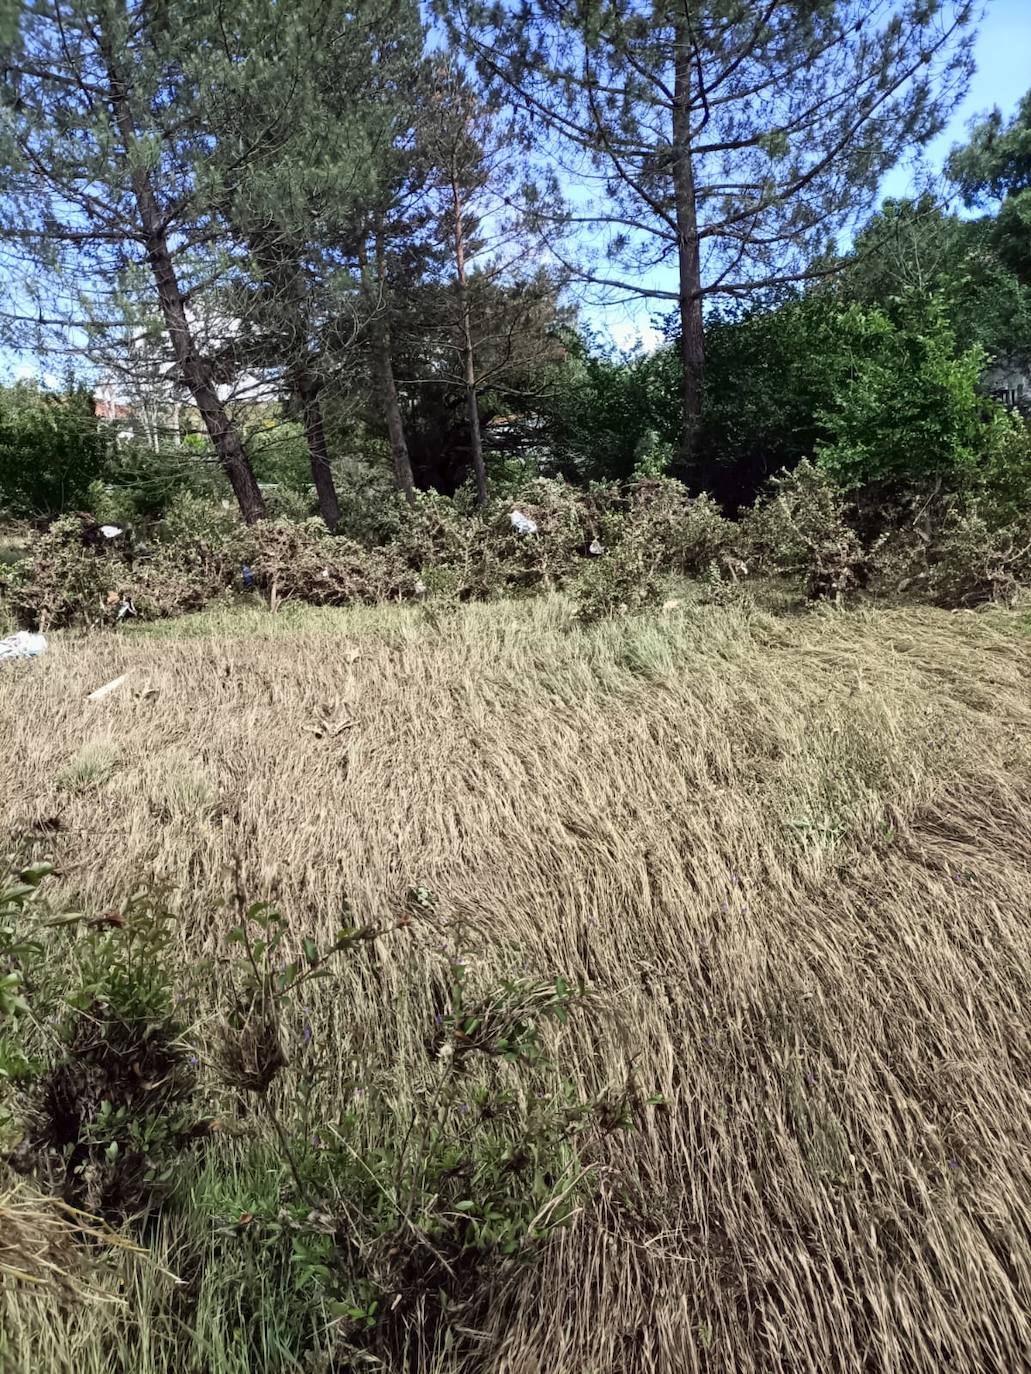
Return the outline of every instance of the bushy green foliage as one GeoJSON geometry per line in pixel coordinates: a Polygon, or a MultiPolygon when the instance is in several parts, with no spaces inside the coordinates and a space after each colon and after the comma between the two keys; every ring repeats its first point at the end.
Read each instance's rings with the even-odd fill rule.
{"type": "Polygon", "coordinates": [[[842,344],[847,344],[850,362],[848,379],[823,403],[816,416],[827,438],[818,445],[819,464],[845,485],[856,487],[879,483],[916,485],[940,478],[953,490],[975,481],[991,449],[992,429],[985,417],[987,406],[977,389],[985,355],[976,346],[957,356],[955,338],[940,301],[915,296],[900,305],[895,320],[881,310],[850,307],[841,316],[842,344]]]}
{"type": "Polygon", "coordinates": [[[174,992],[175,965],[170,952],[170,917],[160,897],[141,893],[91,920],[51,908],[38,900],[41,881],[53,870],[45,863],[22,869],[0,895],[0,954],[5,972],[0,988],[0,1030],[5,1019],[33,1029],[15,1040],[15,1057],[7,1034],[0,1038],[0,1108],[21,1135],[11,1160],[65,1203],[117,1221],[157,1206],[173,1184],[184,1153],[207,1129],[192,1109],[196,1081],[174,992]],[[71,938],[74,943],[69,958],[60,946],[71,938]]]}
{"type": "Polygon", "coordinates": [[[642,351],[623,355],[594,352],[582,342],[571,348],[568,364],[555,374],[551,387],[537,404],[544,426],[542,435],[552,455],[549,461],[569,479],[626,481],[634,474],[649,436],[654,436],[653,443],[674,445],[678,434],[679,376],[677,357],[669,347],[650,353],[642,351]]]}
{"type": "Polygon", "coordinates": [[[990,510],[996,522],[1003,523],[1021,519],[1031,506],[1031,418],[1017,413],[1000,411],[993,418],[991,444],[980,472],[979,497],[983,509],[990,510]]]}
{"type": "Polygon", "coordinates": [[[856,238],[853,251],[843,262],[841,275],[833,280],[831,288],[838,299],[870,307],[890,310],[909,297],[932,295],[941,305],[954,332],[960,353],[980,344],[988,359],[1031,360],[1031,278],[1022,281],[1000,253],[995,221],[990,216],[978,220],[945,212],[930,193],[915,199],[887,200],[856,238]]]}
{"type": "Polygon", "coordinates": [[[53,516],[87,504],[91,484],[101,476],[108,454],[108,440],[95,418],[92,395],[88,389],[73,385],[61,393],[45,391],[30,383],[21,382],[12,387],[0,388],[0,510],[15,516],[53,516]]]}
{"type": "Polygon", "coordinates": [[[698,481],[728,505],[750,501],[763,480],[806,457],[815,458],[842,483],[855,488],[889,484],[896,488],[939,480],[953,489],[979,480],[996,443],[993,407],[978,391],[986,355],[975,345],[960,350],[943,299],[919,291],[878,306],[858,304],[824,292],[712,327],[698,481]]]}
{"type": "Polygon", "coordinates": [[[1031,91],[1022,98],[1015,115],[1004,125],[1000,110],[995,110],[972,129],[969,144],[953,151],[948,167],[949,173],[958,184],[968,207],[997,206],[997,212],[990,223],[992,241],[1001,258],[1025,285],[1031,286],[1031,140],[1031,91]]]}
{"type": "Polygon", "coordinates": [[[836,304],[815,295],[788,302],[774,309],[716,317],[707,330],[706,390],[695,482],[731,509],[751,503],[766,479],[813,454],[819,440],[825,436],[818,416],[847,382],[848,352],[841,335],[840,311],[836,304]]]}
{"type": "Polygon", "coordinates": [[[209,444],[201,435],[189,433],[176,443],[165,437],[156,449],[139,439],[121,439],[108,452],[101,476],[91,486],[85,507],[100,520],[127,525],[159,520],[182,494],[215,503],[231,497],[231,490],[216,462],[209,444]]]}
{"type": "Polygon", "coordinates": [[[275,413],[258,414],[248,426],[244,436],[248,454],[256,477],[260,483],[303,493],[312,482],[309,450],[302,426],[295,421],[285,420],[275,413]]]}
{"type": "Polygon", "coordinates": [[[987,519],[975,502],[954,505],[948,510],[927,557],[927,569],[924,581],[928,595],[940,604],[953,607],[986,603],[1013,604],[1031,581],[1031,521],[1027,517],[999,527],[987,519]]]}

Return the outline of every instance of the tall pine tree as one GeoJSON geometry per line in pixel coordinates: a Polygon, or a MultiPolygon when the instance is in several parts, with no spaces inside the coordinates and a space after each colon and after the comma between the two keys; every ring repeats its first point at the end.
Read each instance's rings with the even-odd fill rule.
{"type": "Polygon", "coordinates": [[[580,273],[599,287],[677,303],[683,377],[680,464],[684,476],[700,477],[695,446],[704,386],[704,300],[715,293],[737,296],[803,279],[817,249],[869,207],[883,173],[908,149],[938,132],[969,78],[971,31],[978,0],[535,0],[506,6],[462,0],[442,8],[486,79],[505,88],[563,165],[572,191],[569,218],[586,226],[601,257],[580,273]]]}

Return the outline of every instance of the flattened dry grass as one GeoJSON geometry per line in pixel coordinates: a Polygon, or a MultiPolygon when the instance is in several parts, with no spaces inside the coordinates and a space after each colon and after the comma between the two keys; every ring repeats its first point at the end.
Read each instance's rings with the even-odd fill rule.
{"type": "MultiPolygon", "coordinates": [[[[1027,1369],[1031,1347],[1031,931],[1031,646],[1004,617],[893,611],[792,618],[703,609],[572,633],[561,601],[469,608],[438,621],[411,610],[252,623],[257,635],[185,638],[58,638],[47,661],[0,678],[1,793],[12,825],[60,816],[55,855],[75,892],[101,904],[149,879],[182,886],[184,958],[211,950],[228,866],[238,859],[254,896],[273,895],[301,926],[332,930],[346,895],[364,920],[387,916],[411,885],[424,882],[492,935],[497,957],[590,980],[601,992],[602,1014],[572,1024],[565,1043],[572,1071],[590,1088],[628,1069],[671,1102],[637,1133],[611,1142],[600,1196],[530,1274],[499,1296],[477,1367],[509,1374],[672,1374],[677,1371],[897,1374],[1027,1369]],[[120,767],[100,790],[60,792],[60,772],[91,741],[116,740],[120,767]],[[164,763],[173,778],[199,779],[204,804],[157,805],[164,763]],[[86,703],[87,691],[124,672],[127,685],[103,703],[86,703]]],[[[410,944],[378,946],[377,977],[356,981],[349,1005],[320,1011],[344,1072],[358,1045],[375,1042],[385,1065],[403,1058],[405,996],[429,974],[410,944]]],[[[134,1372],[172,1368],[163,1355],[150,1312],[134,1372]]],[[[19,1330],[44,1343],[11,1367],[46,1370],[45,1339],[21,1311],[19,1330]]],[[[216,1369],[197,1355],[173,1367],[216,1369]]]]}

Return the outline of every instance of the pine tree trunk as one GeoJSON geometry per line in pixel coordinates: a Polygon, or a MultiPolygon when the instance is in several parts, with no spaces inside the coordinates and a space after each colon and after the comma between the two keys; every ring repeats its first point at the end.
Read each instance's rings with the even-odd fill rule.
{"type": "Polygon", "coordinates": [[[319,503],[320,514],[330,531],[337,532],[341,518],[339,502],[329,458],[318,382],[307,369],[300,369],[294,380],[294,391],[301,404],[304,430],[309,453],[312,476],[319,503]]]}
{"type": "MultiPolygon", "coordinates": [[[[162,316],[182,380],[190,392],[235,495],[245,523],[252,524],[266,515],[265,503],[240,438],[219,398],[211,364],[201,356],[193,339],[159,207],[147,170],[138,166],[132,171],[131,182],[150,268],[157,291],[162,316]]],[[[126,85],[109,53],[108,70],[111,103],[128,161],[134,144],[135,134],[126,85]]]]}
{"type": "Polygon", "coordinates": [[[384,266],[381,233],[375,235],[376,272],[374,281],[371,273],[365,243],[358,243],[358,259],[370,315],[371,359],[374,379],[388,433],[396,488],[410,505],[414,500],[415,485],[400,406],[393,365],[390,327],[383,310],[384,266]]]}
{"type": "Polygon", "coordinates": [[[414,501],[414,478],[409,455],[393,367],[391,338],[389,328],[382,319],[376,319],[372,326],[373,360],[376,381],[389,439],[396,487],[410,504],[414,501]]]}
{"type": "Polygon", "coordinates": [[[478,393],[465,253],[464,214],[461,191],[456,177],[452,182],[456,273],[461,335],[461,343],[469,434],[470,451],[475,475],[478,507],[484,505],[489,497],[478,406],[478,393]]]}
{"type": "Polygon", "coordinates": [[[678,25],[674,80],[672,173],[678,250],[678,288],[681,325],[681,417],[678,474],[685,481],[697,476],[698,460],[697,447],[704,393],[704,337],[701,284],[700,255],[691,142],[691,43],[685,25],[678,25]]]}

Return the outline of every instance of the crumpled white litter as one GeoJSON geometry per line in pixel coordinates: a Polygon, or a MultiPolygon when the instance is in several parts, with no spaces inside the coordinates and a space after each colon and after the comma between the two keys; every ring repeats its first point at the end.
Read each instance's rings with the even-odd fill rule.
{"type": "Polygon", "coordinates": [[[8,637],[0,640],[0,660],[29,659],[39,657],[48,652],[48,644],[45,635],[24,631],[19,631],[8,637]]]}
{"type": "Polygon", "coordinates": [[[538,528],[535,522],[516,509],[510,513],[509,519],[513,527],[518,533],[528,535],[536,533],[538,528]]]}

